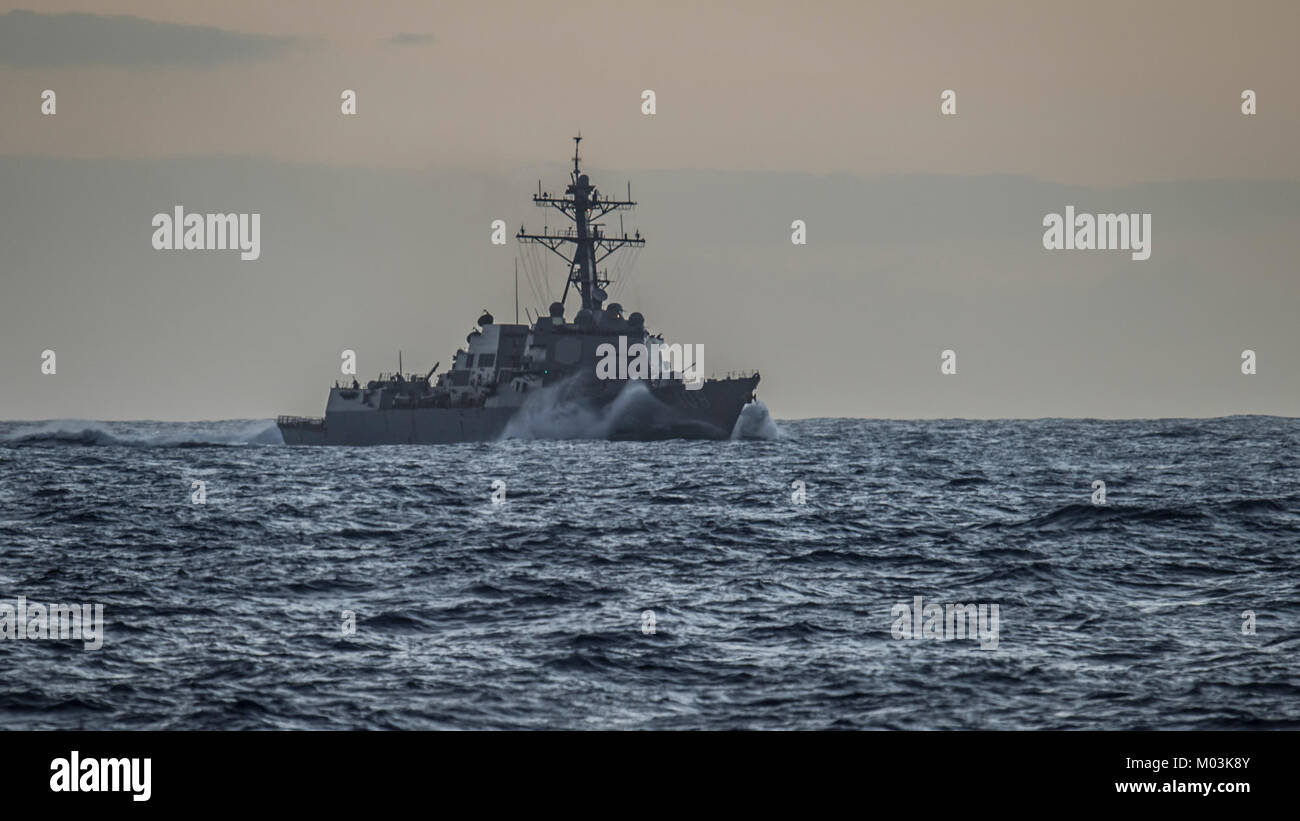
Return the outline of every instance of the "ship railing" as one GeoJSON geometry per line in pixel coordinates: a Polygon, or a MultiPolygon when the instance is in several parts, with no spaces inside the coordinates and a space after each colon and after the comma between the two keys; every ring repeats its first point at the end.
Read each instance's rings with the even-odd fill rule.
{"type": "Polygon", "coordinates": [[[325,429],[325,419],[317,417],[307,417],[283,415],[277,417],[277,426],[295,428],[325,429]]]}
{"type": "MultiPolygon", "coordinates": [[[[707,380],[749,379],[758,375],[758,370],[740,370],[721,373],[714,372],[710,373],[707,380]]],[[[694,378],[691,374],[678,371],[666,371],[659,378],[651,380],[655,385],[682,381],[691,382],[694,378]]]]}
{"type": "Polygon", "coordinates": [[[380,382],[393,382],[398,381],[399,376],[406,382],[416,382],[421,383],[425,381],[425,374],[419,373],[399,374],[395,372],[381,372],[375,381],[380,382]]]}

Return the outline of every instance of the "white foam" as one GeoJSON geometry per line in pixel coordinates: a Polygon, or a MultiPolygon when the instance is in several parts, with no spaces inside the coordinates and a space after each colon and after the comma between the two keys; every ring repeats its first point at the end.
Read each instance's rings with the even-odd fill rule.
{"type": "Polygon", "coordinates": [[[771,417],[768,407],[761,401],[756,399],[745,405],[737,419],[731,434],[731,439],[752,439],[773,440],[785,438],[785,434],[771,417]]]}
{"type": "Polygon", "coordinates": [[[634,415],[652,414],[665,408],[650,392],[643,382],[634,380],[628,382],[613,401],[603,407],[595,408],[583,401],[577,392],[578,381],[576,376],[556,384],[545,387],[530,396],[508,423],[500,439],[608,439],[620,422],[634,415]]]}

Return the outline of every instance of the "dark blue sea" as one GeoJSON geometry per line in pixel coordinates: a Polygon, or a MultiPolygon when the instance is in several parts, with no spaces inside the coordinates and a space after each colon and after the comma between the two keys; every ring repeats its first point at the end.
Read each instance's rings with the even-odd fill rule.
{"type": "Polygon", "coordinates": [[[285,448],[270,421],[195,423],[0,422],[0,601],[103,604],[103,645],[95,651],[72,639],[0,639],[0,727],[94,729],[625,729],[1300,729],[1300,419],[1236,417],[1206,420],[782,421],[762,439],[710,442],[506,441],[453,447],[285,448]],[[926,604],[998,606],[997,646],[944,633],[895,636],[918,596],[926,604]],[[1096,481],[1105,482],[1105,504],[1094,503],[1096,481]]]}

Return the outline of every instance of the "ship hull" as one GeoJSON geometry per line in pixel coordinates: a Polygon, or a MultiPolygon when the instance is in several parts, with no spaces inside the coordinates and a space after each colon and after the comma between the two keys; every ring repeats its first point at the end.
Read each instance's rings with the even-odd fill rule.
{"type": "MultiPolygon", "coordinates": [[[[511,421],[528,407],[408,408],[328,410],[324,419],[280,419],[279,428],[286,445],[359,446],[414,444],[426,445],[489,441],[516,436],[527,438],[550,438],[595,437],[626,440],[693,439],[728,439],[744,405],[753,400],[753,390],[758,381],[758,375],[734,379],[710,380],[698,390],[689,391],[680,385],[651,390],[655,402],[611,421],[603,431],[580,431],[557,435],[530,427],[512,428],[511,421]]],[[[612,395],[600,405],[615,401],[612,395]]]]}
{"type": "Polygon", "coordinates": [[[348,446],[414,444],[443,444],[494,440],[500,436],[517,409],[511,408],[419,408],[327,413],[323,426],[311,427],[282,422],[279,426],[286,445],[341,445],[348,446]]]}

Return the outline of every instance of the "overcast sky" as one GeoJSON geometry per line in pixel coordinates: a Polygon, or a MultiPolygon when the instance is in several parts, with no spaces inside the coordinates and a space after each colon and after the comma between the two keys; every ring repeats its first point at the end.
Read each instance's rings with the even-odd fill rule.
{"type": "Polygon", "coordinates": [[[411,369],[448,361],[483,306],[509,318],[516,248],[489,245],[491,220],[542,225],[528,198],[538,182],[558,190],[578,128],[595,181],[612,194],[630,178],[647,247],[614,297],[673,340],[705,344],[710,369],[760,369],[760,395],[778,416],[938,417],[1295,415],[1300,397],[1300,156],[1299,3],[1058,3],[576,3],[40,2],[39,12],[0,2],[0,408],[0,418],[195,419],[320,413],[344,347],[357,350],[362,376],[391,369],[401,348],[411,369]],[[261,259],[240,263],[237,253],[153,251],[151,218],[180,204],[192,212],[261,212],[261,259]],[[1153,256],[1141,263],[1122,252],[1044,251],[1042,218],[1069,205],[1080,211],[1152,213],[1153,256]],[[339,113],[341,90],[358,92],[357,116],[339,113]],[[957,91],[957,116],[939,114],[942,90],[957,91]],[[808,222],[808,245],[790,244],[792,220],[808,222]],[[958,374],[939,374],[942,350],[957,351],[958,374]],[[58,374],[40,374],[43,349],[57,351],[58,374]],[[1240,92],[1257,92],[1258,114],[1242,116],[1240,92]],[[57,91],[57,115],[41,115],[42,90],[57,91]],[[1256,350],[1259,373],[1242,375],[1240,353],[1256,350]],[[657,114],[641,115],[642,90],[657,92],[657,114]]]}

